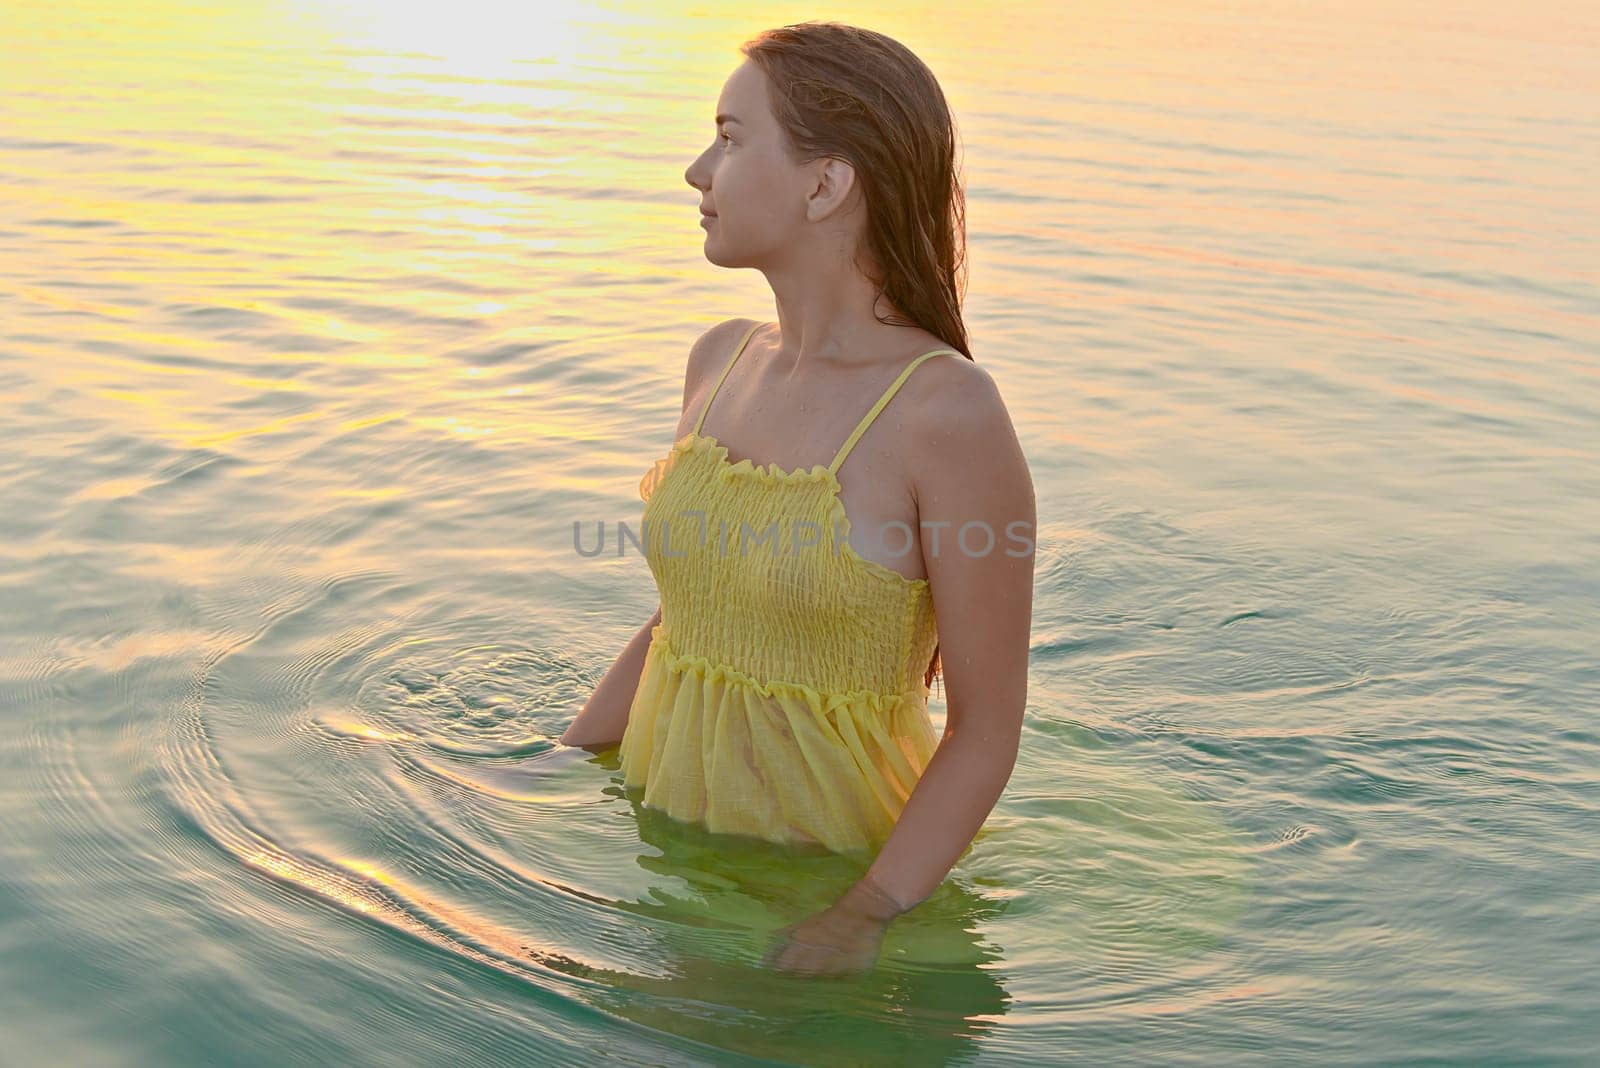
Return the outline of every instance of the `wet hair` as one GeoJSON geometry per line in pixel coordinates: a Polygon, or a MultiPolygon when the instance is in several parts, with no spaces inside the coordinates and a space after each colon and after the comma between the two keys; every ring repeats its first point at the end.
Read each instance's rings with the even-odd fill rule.
{"type": "MultiPolygon", "coordinates": [[[[957,162],[957,128],[942,90],[929,68],[904,45],[881,33],[835,22],[809,21],[767,30],[741,45],[739,50],[767,76],[772,110],[797,164],[836,157],[852,164],[867,207],[864,243],[870,262],[857,255],[857,267],[877,286],[873,315],[884,324],[919,327],[972,359],[961,307],[966,284],[965,199],[957,162]],[[885,298],[895,311],[878,317],[877,297],[885,298]]],[[[930,687],[942,671],[937,643],[923,682],[930,687]]]]}

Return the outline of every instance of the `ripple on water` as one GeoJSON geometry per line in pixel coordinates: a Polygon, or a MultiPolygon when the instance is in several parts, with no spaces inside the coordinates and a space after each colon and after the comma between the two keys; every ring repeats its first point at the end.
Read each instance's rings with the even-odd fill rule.
{"type": "Polygon", "coordinates": [[[571,713],[587,695],[590,681],[571,659],[552,652],[498,644],[484,644],[449,650],[431,650],[408,638],[396,646],[374,651],[375,670],[361,682],[352,706],[367,727],[421,741],[434,750],[468,756],[499,757],[539,752],[551,744],[551,735],[566,728],[552,716],[571,713]]]}

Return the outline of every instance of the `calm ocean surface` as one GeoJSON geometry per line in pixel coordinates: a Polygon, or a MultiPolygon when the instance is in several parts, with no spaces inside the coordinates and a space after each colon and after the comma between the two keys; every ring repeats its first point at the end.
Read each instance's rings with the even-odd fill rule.
{"type": "Polygon", "coordinates": [[[856,6],[826,11],[721,4],[533,5],[291,2],[7,3],[0,15],[0,1057],[4,1065],[907,1064],[1594,1064],[1600,1036],[1600,358],[1600,18],[1592,4],[1237,4],[856,6]],[[956,109],[969,188],[972,344],[1006,396],[1035,477],[1040,525],[1028,722],[1019,765],[985,835],[932,898],[893,926],[875,974],[838,982],[782,978],[756,967],[772,930],[830,902],[861,868],[718,839],[665,823],[623,793],[615,759],[553,742],[657,598],[640,553],[580,556],[572,530],[639,520],[638,479],[673,440],[687,345],[722,317],[775,317],[762,277],[710,266],[684,169],[711,139],[715,99],[745,37],[802,17],[836,17],[892,33],[928,60],[956,109]]]}

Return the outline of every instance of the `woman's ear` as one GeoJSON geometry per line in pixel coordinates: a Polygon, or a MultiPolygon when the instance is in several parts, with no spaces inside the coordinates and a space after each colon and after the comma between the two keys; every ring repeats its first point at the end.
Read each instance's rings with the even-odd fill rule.
{"type": "Polygon", "coordinates": [[[829,157],[820,161],[813,190],[807,202],[807,221],[818,222],[847,209],[857,188],[855,167],[846,160],[835,157],[829,157]]]}

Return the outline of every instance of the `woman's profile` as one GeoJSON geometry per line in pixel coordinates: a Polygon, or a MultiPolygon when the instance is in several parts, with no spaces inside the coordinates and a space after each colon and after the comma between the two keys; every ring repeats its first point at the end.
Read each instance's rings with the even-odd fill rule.
{"type": "Polygon", "coordinates": [[[641,790],[644,806],[710,830],[844,853],[877,850],[869,870],[830,907],[788,928],[768,958],[779,969],[822,974],[860,970],[875,960],[887,923],[931,894],[965,852],[1001,794],[1015,764],[1026,697],[1036,515],[1031,479],[1007,409],[990,375],[972,359],[961,309],[965,232],[953,117],[935,77],[911,51],[882,33],[817,21],[768,30],[747,43],[716,104],[714,139],[684,173],[699,196],[706,259],[721,267],[759,269],[774,292],[777,322],[733,318],[708,329],[689,349],[679,423],[669,450],[642,478],[644,550],[661,599],[560,739],[572,746],[618,746],[625,785],[641,790]],[[942,676],[948,714],[937,739],[926,707],[933,679],[942,676]]]}

